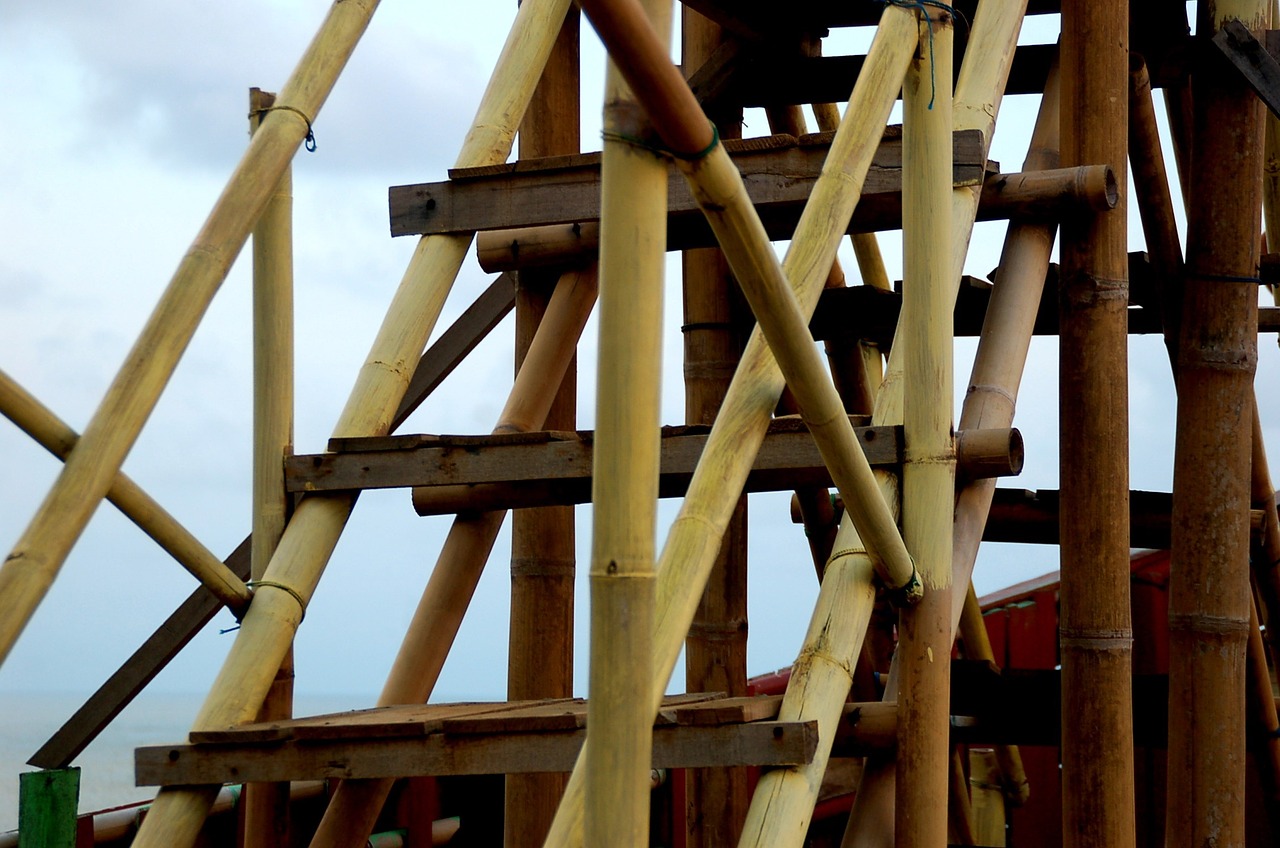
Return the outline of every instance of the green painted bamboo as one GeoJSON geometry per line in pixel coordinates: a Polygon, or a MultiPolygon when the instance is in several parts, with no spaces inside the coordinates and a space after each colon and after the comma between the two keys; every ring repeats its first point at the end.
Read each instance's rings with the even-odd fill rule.
{"type": "MultiPolygon", "coordinates": [[[[251,598],[250,589],[228,567],[123,472],[118,472],[107,494],[107,498],[239,617],[247,607],[251,598]]],[[[4,372],[0,370],[0,412],[54,455],[64,460],[71,452],[80,436],[4,372]]]]}
{"type": "MultiPolygon", "coordinates": [[[[756,331],[749,342],[685,498],[659,557],[657,615],[653,661],[653,692],[660,696],[677,660],[703,586],[743,486],[749,466],[762,441],[784,383],[760,331],[756,331]]],[[[917,40],[914,17],[903,9],[888,7],[851,96],[848,112],[859,119],[842,123],[783,263],[784,274],[794,287],[803,315],[812,313],[861,190],[869,166],[917,40]]],[[[551,846],[581,846],[584,778],[581,754],[546,843],[551,846]]],[[[651,706],[655,715],[659,705],[655,699],[651,706]]]]}
{"type": "MultiPolygon", "coordinates": [[[[253,232],[253,361],[254,365],[251,580],[262,579],[287,522],[290,498],[284,484],[282,462],[293,450],[293,357],[292,168],[285,169],[253,232]]],[[[290,815],[289,783],[247,784],[244,791],[244,841],[246,848],[266,848],[289,843],[290,815]]],[[[282,660],[257,718],[264,721],[290,718],[292,714],[294,665],[291,648],[282,660]]],[[[256,88],[250,91],[250,131],[255,134],[277,98],[256,88]]]]}
{"type": "MultiPolygon", "coordinates": [[[[228,726],[255,716],[354,505],[352,495],[305,498],[295,511],[209,697],[196,719],[196,727],[228,726]]],[[[471,241],[470,236],[426,237],[420,241],[333,434],[338,438],[385,434],[471,241]]],[[[514,133],[567,11],[568,0],[528,1],[521,7],[457,162],[462,167],[502,162],[509,153],[514,133]]],[[[139,848],[185,846],[193,841],[217,788],[162,790],[135,843],[139,848]]],[[[266,136],[269,124],[254,139],[266,136]]]]}
{"type": "MultiPolygon", "coordinates": [[[[665,158],[623,139],[644,137],[649,129],[617,64],[617,50],[610,50],[614,58],[606,73],[602,175],[600,337],[592,495],[594,506],[590,576],[591,612],[588,718],[594,742],[584,753],[586,845],[642,848],[649,845],[649,778],[652,742],[651,682],[648,661],[652,654],[657,501],[660,442],[661,329],[666,230],[667,168],[665,158]]],[[[648,0],[643,9],[666,50],[672,21],[670,0],[648,0]]],[[[585,3],[584,12],[592,18],[594,4],[585,3]]]]}
{"type": "Polygon", "coordinates": [[[0,664],[3,662],[101,500],[106,495],[207,308],[314,119],[375,10],[376,0],[334,3],[322,27],[281,92],[278,106],[255,137],[179,267],[50,492],[0,569],[0,664]]]}
{"type": "Polygon", "coordinates": [[[81,771],[79,767],[28,772],[19,775],[19,803],[18,848],[77,848],[77,810],[81,771]]]}
{"type": "Polygon", "coordinates": [[[946,843],[951,752],[949,694],[952,638],[951,607],[953,588],[951,551],[955,482],[955,453],[952,435],[952,294],[949,200],[951,193],[951,79],[953,22],[945,12],[930,10],[921,16],[921,53],[908,71],[903,88],[903,253],[904,271],[902,312],[894,349],[903,349],[904,404],[903,533],[926,588],[921,604],[900,610],[896,657],[900,657],[895,838],[903,848],[928,848],[946,843]]]}

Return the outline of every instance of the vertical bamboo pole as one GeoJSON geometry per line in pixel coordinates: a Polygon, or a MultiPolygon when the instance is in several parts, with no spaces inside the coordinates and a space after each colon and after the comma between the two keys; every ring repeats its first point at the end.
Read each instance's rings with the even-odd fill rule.
{"type": "Polygon", "coordinates": [[[1135,840],[1134,781],[1131,684],[1132,656],[1129,592],[1127,332],[1127,221],[1125,211],[1129,73],[1127,2],[1094,3],[1078,0],[1064,5],[1062,20],[1062,166],[1108,163],[1119,176],[1120,203],[1113,212],[1069,217],[1062,221],[1060,302],[1061,538],[1060,643],[1063,694],[1062,761],[1064,846],[1132,846],[1135,840]]]}
{"type": "MultiPolygon", "coordinates": [[[[575,544],[574,508],[568,505],[516,511],[512,513],[511,614],[509,645],[508,699],[514,700],[573,696],[573,663],[575,544]]],[[[579,152],[580,145],[579,92],[579,50],[580,12],[571,7],[518,134],[520,158],[532,158],[579,152]]],[[[508,775],[506,779],[504,826],[506,848],[536,848],[544,839],[567,778],[559,774],[508,775]]],[[[524,271],[516,276],[516,364],[518,372],[540,323],[558,277],[555,272],[524,271]]],[[[576,430],[577,385],[576,360],[569,363],[555,399],[542,425],[545,429],[576,430]]]]}
{"type": "MultiPolygon", "coordinates": [[[[744,340],[741,295],[721,251],[714,248],[683,252],[685,417],[688,424],[712,425],[741,355],[744,340]]],[[[686,692],[724,692],[732,696],[747,695],[747,497],[743,495],[729,523],[686,640],[686,692]]],[[[686,769],[685,798],[674,801],[685,804],[685,844],[691,848],[714,848],[737,843],[750,798],[749,775],[744,768],[686,769]]],[[[688,74],[701,65],[726,38],[720,27],[691,8],[682,7],[683,67],[688,74]]],[[[723,138],[741,137],[741,108],[711,116],[723,138]]]]}
{"type": "MultiPolygon", "coordinates": [[[[429,698],[454,640],[506,514],[496,511],[456,516],[378,700],[378,706],[421,703],[429,698]]],[[[594,268],[564,275],[556,287],[494,430],[498,433],[525,432],[543,427],[595,301],[596,277],[594,268]]],[[[348,780],[340,782],[311,843],[314,848],[359,847],[367,838],[392,786],[392,780],[348,780]]]]}
{"type": "MultiPolygon", "coordinates": [[[[1248,530],[1250,434],[1248,398],[1256,362],[1257,284],[1232,281],[1257,277],[1263,130],[1260,105],[1239,77],[1225,69],[1208,68],[1193,77],[1194,120],[1191,161],[1202,164],[1191,174],[1188,210],[1188,245],[1179,352],[1177,437],[1175,453],[1170,609],[1170,691],[1167,835],[1170,845],[1244,844],[1244,782],[1245,660],[1249,621],[1248,530]]],[[[1267,2],[1220,0],[1198,4],[1197,32],[1209,37],[1228,20],[1237,19],[1255,33],[1266,26],[1267,2]]]]}
{"type": "MultiPolygon", "coordinates": [[[[652,655],[657,484],[659,460],[662,291],[666,233],[667,164],[664,158],[626,139],[643,138],[649,126],[618,66],[611,61],[606,72],[605,139],[602,163],[600,341],[593,479],[593,534],[591,572],[591,624],[588,720],[595,741],[585,754],[585,844],[637,848],[648,845],[653,683],[646,662],[652,655]]],[[[648,0],[644,9],[663,43],[669,43],[671,24],[670,0],[648,0]]]]}
{"type": "Polygon", "coordinates": [[[336,2],[278,98],[281,106],[253,140],[194,241],[48,495],[0,569],[0,665],[5,659],[101,500],[105,496],[212,299],[270,197],[279,178],[299,146],[376,8],[376,0],[336,2]]]}
{"type": "MultiPolygon", "coordinates": [[[[285,529],[290,499],[284,485],[282,460],[293,451],[293,300],[291,168],[286,168],[253,233],[254,423],[252,506],[251,580],[264,579],[266,567],[285,529]]],[[[290,823],[289,783],[249,784],[245,791],[244,841],[246,848],[266,848],[288,843],[290,823]]],[[[257,718],[263,721],[289,718],[292,713],[294,664],[292,649],[286,651],[257,718]]],[[[250,129],[256,132],[276,97],[259,89],[250,89],[250,129]]]]}
{"type": "Polygon", "coordinates": [[[920,48],[904,82],[903,250],[904,254],[903,309],[897,347],[904,347],[904,460],[902,476],[904,538],[920,570],[926,593],[918,605],[900,610],[898,653],[900,660],[895,832],[898,846],[926,848],[946,844],[950,751],[951,558],[955,460],[952,436],[951,287],[949,277],[952,260],[948,203],[951,193],[951,108],[952,22],[948,14],[931,8],[922,13],[920,48]]]}
{"type": "MultiPolygon", "coordinates": [[[[740,494],[751,461],[758,450],[784,383],[759,329],[751,337],[683,502],[660,555],[651,707],[654,713],[678,656],[724,532],[740,494]]],[[[806,316],[811,315],[854,207],[917,38],[914,17],[902,8],[888,7],[851,96],[848,112],[860,119],[843,122],[797,229],[783,266],[806,316]]],[[[583,844],[582,822],[585,776],[580,755],[546,844],[550,846],[577,846],[583,844]]],[[[590,733],[585,748],[592,746],[590,733]]]]}
{"type": "MultiPolygon", "coordinates": [[[[196,727],[225,726],[248,720],[256,715],[355,502],[351,495],[304,498],[289,523],[223,667],[196,721],[196,727]]],[[[385,434],[471,240],[469,236],[424,237],[419,243],[334,431],[337,438],[385,434]]],[[[457,162],[464,167],[505,160],[515,132],[567,10],[567,0],[530,0],[522,5],[457,162]]],[[[216,786],[161,790],[134,843],[139,848],[170,848],[191,845],[216,793],[216,786]]],[[[358,3],[337,3],[335,17],[358,3]]],[[[271,191],[279,174],[275,172],[263,193],[271,191]]],[[[269,136],[270,123],[254,139],[269,136]]],[[[280,101],[290,102],[283,92],[280,101]]]]}

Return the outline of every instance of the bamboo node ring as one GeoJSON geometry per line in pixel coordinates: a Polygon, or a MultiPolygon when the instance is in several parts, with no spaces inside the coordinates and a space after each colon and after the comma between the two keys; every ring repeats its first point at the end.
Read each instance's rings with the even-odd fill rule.
{"type": "Polygon", "coordinates": [[[711,154],[721,142],[717,126],[712,122],[710,124],[712,135],[710,143],[703,149],[688,153],[673,149],[663,144],[656,144],[640,137],[608,130],[601,131],[603,140],[619,142],[650,151],[660,155],[670,156],[685,162],[694,162],[702,160],[711,154]]]}
{"type": "Polygon", "coordinates": [[[299,592],[293,588],[285,584],[274,581],[266,580],[250,580],[245,585],[253,591],[260,587],[268,587],[280,589],[290,595],[297,603],[301,609],[300,623],[305,616],[307,605],[305,601],[299,592]]]}
{"type": "Polygon", "coordinates": [[[266,108],[255,110],[248,115],[250,119],[256,118],[261,122],[270,111],[288,111],[297,115],[305,122],[307,129],[307,133],[304,139],[304,146],[308,152],[315,153],[317,146],[311,119],[300,109],[286,105],[274,105],[266,108]]]}

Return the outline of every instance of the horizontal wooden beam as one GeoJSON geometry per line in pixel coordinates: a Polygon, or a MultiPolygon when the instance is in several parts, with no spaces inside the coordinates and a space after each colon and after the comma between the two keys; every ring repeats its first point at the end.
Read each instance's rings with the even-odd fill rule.
{"type": "MultiPolygon", "coordinates": [[[[474,232],[595,221],[600,217],[600,153],[526,160],[490,167],[451,170],[449,181],[392,187],[388,193],[392,236],[474,232]]],[[[788,238],[826,159],[832,133],[796,137],[784,135],[725,141],[763,223],[773,238],[788,238]]],[[[874,207],[891,201],[900,207],[902,152],[900,127],[887,131],[865,179],[861,206],[874,207]]],[[[668,193],[669,224],[684,240],[696,234],[705,245],[715,243],[685,179],[671,168],[668,193]]],[[[979,184],[988,166],[980,132],[968,130],[953,134],[953,184],[958,186],[979,184]]]]}
{"type": "MultiPolygon", "coordinates": [[[[135,774],[138,785],[176,785],[309,779],[353,779],[437,775],[570,772],[587,733],[584,729],[571,731],[539,731],[494,735],[436,733],[420,738],[390,738],[294,741],[262,745],[179,745],[142,747],[135,753],[135,774]]],[[[781,766],[808,764],[817,748],[817,722],[756,722],[747,724],[706,727],[684,726],[655,727],[653,737],[653,767],[658,768],[719,767],[742,765],[781,766]]]]}

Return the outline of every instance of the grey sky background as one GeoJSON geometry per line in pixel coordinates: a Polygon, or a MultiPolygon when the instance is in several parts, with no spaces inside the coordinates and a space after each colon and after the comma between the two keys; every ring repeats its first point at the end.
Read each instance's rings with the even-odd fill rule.
{"type": "MultiPolygon", "coordinates": [[[[87,421],[245,146],[248,87],[279,88],[326,12],[323,0],[170,4],[14,0],[0,9],[0,223],[0,366],[79,431],[87,421]]],[[[298,154],[294,168],[297,353],[296,450],[321,452],[414,244],[387,236],[387,186],[442,179],[460,144],[514,11],[514,0],[463,3],[385,3],[315,125],[318,152],[298,154]]],[[[247,261],[240,261],[225,284],[126,465],[126,471],[220,556],[230,552],[249,528],[251,334],[247,261]]],[[[103,505],[0,673],[0,692],[63,691],[90,694],[196,585],[188,575],[109,505],[103,505]]],[[[353,708],[373,703],[439,550],[449,519],[416,517],[406,491],[365,493],[320,585],[296,642],[299,691],[349,694],[353,708]]],[[[789,520],[786,495],[752,496],[750,671],[757,674],[790,664],[800,643],[817,590],[803,535],[789,520]]],[[[436,699],[501,698],[505,690],[508,537],[503,533],[436,692],[436,699]]],[[[399,432],[484,433],[490,431],[509,389],[513,345],[508,320],[399,432]]],[[[1166,491],[1171,487],[1175,404],[1163,347],[1151,336],[1131,344],[1132,486],[1166,491]]],[[[1019,487],[1057,487],[1057,340],[1035,342],[1015,422],[1025,435],[1029,457],[1019,487]]],[[[5,420],[0,422],[0,546],[11,549],[50,486],[61,465],[5,420]]],[[[234,622],[224,611],[153,685],[168,692],[206,690],[234,636],[216,633],[234,622]]],[[[991,546],[983,551],[977,578],[980,593],[1057,568],[1057,549],[991,546]]],[[[1018,171],[1036,106],[1035,98],[1007,98],[991,156],[1018,171]]],[[[668,283],[663,421],[682,422],[678,283],[668,283]]],[[[584,32],[584,149],[598,149],[601,55],[589,30],[584,32]]],[[[1259,388],[1270,446],[1280,445],[1280,407],[1272,390],[1280,359],[1272,336],[1260,343],[1259,388]]],[[[1004,224],[983,224],[976,229],[967,271],[984,276],[997,264],[1004,224]]],[[[581,347],[581,428],[593,424],[595,323],[590,324],[581,347]]],[[[491,279],[468,261],[437,329],[442,330],[491,279]]],[[[579,580],[579,694],[585,694],[587,587],[579,580]]],[[[960,341],[956,360],[957,404],[966,386],[973,344],[960,341]]],[[[1055,17],[1027,26],[1023,41],[1053,41],[1055,17]]],[[[579,562],[585,573],[591,512],[579,509],[579,562]]],[[[865,43],[867,33],[836,33],[829,54],[865,43]]],[[[900,275],[900,241],[882,241],[891,275],[900,275]]],[[[749,135],[768,132],[759,112],[747,114],[749,135]]],[[[1130,249],[1143,244],[1134,214],[1130,249]]],[[[668,501],[661,514],[669,522],[678,502],[668,501]]],[[[841,256],[850,272],[856,267],[846,245],[841,256]]]]}

